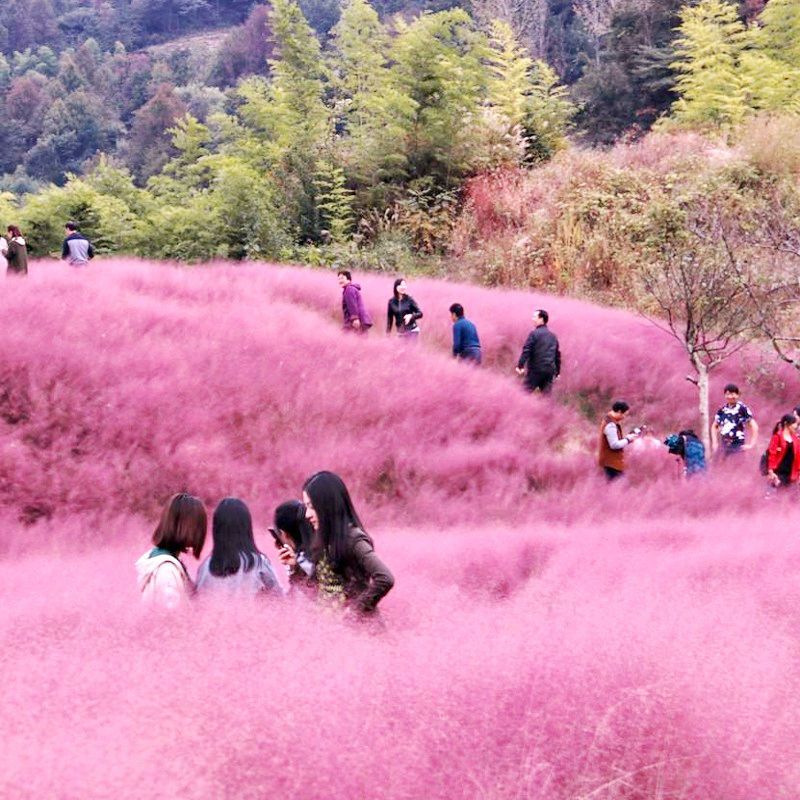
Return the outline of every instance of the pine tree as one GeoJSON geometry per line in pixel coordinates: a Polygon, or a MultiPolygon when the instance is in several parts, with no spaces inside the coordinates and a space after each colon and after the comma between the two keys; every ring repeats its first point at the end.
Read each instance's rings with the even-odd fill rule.
{"type": "Polygon", "coordinates": [[[771,0],[759,17],[760,26],[752,31],[754,50],[745,65],[754,96],[753,103],[758,108],[785,113],[800,115],[800,4],[795,0],[771,0]]]}
{"type": "Polygon", "coordinates": [[[410,127],[415,108],[410,98],[395,86],[388,64],[389,41],[386,31],[377,14],[366,0],[350,0],[344,7],[341,18],[333,32],[332,48],[334,81],[338,116],[347,135],[339,143],[339,153],[352,184],[363,187],[360,205],[383,205],[383,194],[389,184],[403,182],[407,172],[405,131],[410,127]]]}
{"type": "Polygon", "coordinates": [[[259,137],[268,139],[273,157],[277,161],[288,152],[307,152],[325,138],[329,127],[329,113],[323,101],[324,69],[319,43],[295,0],[273,0],[269,16],[276,56],[269,61],[273,79],[268,83],[258,76],[242,81],[238,93],[245,101],[238,113],[247,127],[259,137]]]}
{"type": "Polygon", "coordinates": [[[376,12],[366,0],[348,0],[342,11],[341,18],[332,31],[332,45],[334,57],[332,67],[339,99],[343,101],[348,127],[351,132],[368,124],[372,115],[376,111],[377,99],[388,83],[389,75],[387,61],[388,39],[387,33],[376,12]]]}
{"type": "Polygon", "coordinates": [[[245,101],[238,111],[244,129],[232,128],[235,136],[230,149],[243,157],[253,167],[259,170],[269,170],[281,190],[286,217],[294,221],[298,235],[303,239],[318,238],[318,213],[314,204],[314,179],[317,156],[331,132],[331,116],[323,100],[325,71],[318,42],[295,0],[273,0],[270,13],[270,22],[276,55],[269,62],[273,76],[269,84],[257,76],[244,81],[239,88],[239,94],[245,101]]]}
{"type": "Polygon", "coordinates": [[[510,25],[500,20],[493,20],[490,26],[487,66],[489,71],[488,87],[488,104],[497,110],[508,123],[509,131],[522,126],[528,114],[528,102],[532,86],[529,75],[533,62],[519,44],[510,25]]]}
{"type": "Polygon", "coordinates": [[[763,26],[765,34],[765,50],[769,56],[796,69],[800,68],[800,4],[795,0],[771,0],[759,16],[759,21],[763,26]]]}
{"type": "Polygon", "coordinates": [[[490,75],[487,88],[488,104],[506,122],[506,135],[519,134],[522,138],[526,156],[530,161],[548,158],[565,144],[566,130],[575,111],[565,88],[559,85],[555,72],[544,62],[531,60],[518,42],[510,26],[505,22],[493,21],[490,27],[487,63],[490,75]]]}
{"type": "Polygon", "coordinates": [[[748,43],[747,31],[739,18],[735,5],[724,0],[701,0],[696,6],[686,6],[681,12],[680,35],[676,43],[677,57],[672,66],[680,75],[676,85],[679,98],[672,106],[672,113],[678,124],[728,126],[741,122],[747,111],[744,80],[740,70],[740,60],[748,43]]]}
{"type": "Polygon", "coordinates": [[[557,74],[546,62],[535,60],[530,77],[532,87],[529,95],[524,130],[527,151],[529,159],[539,161],[551,158],[555,153],[566,146],[566,134],[577,109],[570,99],[568,89],[559,83],[557,74]]]}
{"type": "Polygon", "coordinates": [[[344,243],[352,229],[354,220],[353,211],[353,192],[347,188],[344,170],[329,159],[320,159],[317,163],[317,168],[315,178],[315,185],[317,192],[317,199],[316,204],[321,216],[321,223],[328,232],[330,241],[337,244],[344,243]]]}
{"type": "Polygon", "coordinates": [[[452,9],[434,14],[424,13],[410,24],[397,22],[398,35],[394,40],[391,53],[393,61],[392,81],[398,95],[410,99],[413,113],[403,122],[410,177],[431,178],[440,188],[451,188],[477,163],[480,156],[476,149],[475,129],[481,126],[481,106],[485,91],[486,73],[480,60],[485,47],[484,37],[477,32],[469,15],[463,9],[452,9]]]}

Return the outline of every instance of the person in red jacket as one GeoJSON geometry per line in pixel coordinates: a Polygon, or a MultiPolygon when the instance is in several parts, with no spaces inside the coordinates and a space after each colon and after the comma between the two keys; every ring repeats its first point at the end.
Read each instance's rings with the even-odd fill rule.
{"type": "Polygon", "coordinates": [[[786,414],[781,419],[775,429],[767,450],[767,477],[775,487],[786,487],[797,485],[800,475],[800,438],[798,438],[798,428],[800,421],[794,414],[786,414]]]}

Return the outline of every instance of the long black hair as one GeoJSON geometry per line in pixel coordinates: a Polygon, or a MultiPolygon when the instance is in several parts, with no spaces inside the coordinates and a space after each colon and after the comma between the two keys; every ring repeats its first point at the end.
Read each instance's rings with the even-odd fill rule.
{"type": "Polygon", "coordinates": [[[351,528],[355,527],[364,530],[343,480],[335,473],[328,471],[314,473],[306,482],[303,488],[311,501],[317,516],[323,546],[334,567],[338,566],[346,556],[348,549],[348,535],[351,528]]]}
{"type": "Polygon", "coordinates": [[[275,509],[274,518],[274,527],[285,532],[293,542],[296,551],[302,551],[309,555],[313,536],[313,529],[306,516],[306,510],[304,504],[297,500],[290,500],[281,504],[275,509]]]}
{"type": "Polygon", "coordinates": [[[779,432],[784,430],[793,424],[798,421],[798,416],[793,413],[788,413],[783,415],[779,421],[775,426],[773,430],[773,436],[779,432]]]}
{"type": "Polygon", "coordinates": [[[398,286],[405,281],[405,277],[399,277],[394,281],[393,288],[393,296],[395,300],[400,300],[400,296],[397,290],[398,286]]]}
{"type": "Polygon", "coordinates": [[[214,512],[212,526],[213,546],[209,566],[210,573],[218,577],[234,575],[241,569],[246,572],[251,570],[255,564],[260,553],[254,542],[252,520],[249,509],[241,499],[228,497],[221,500],[214,512]]]}

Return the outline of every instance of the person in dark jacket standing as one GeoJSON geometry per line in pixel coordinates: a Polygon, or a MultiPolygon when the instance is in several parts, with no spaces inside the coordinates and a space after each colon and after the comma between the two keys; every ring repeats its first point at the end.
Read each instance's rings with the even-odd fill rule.
{"type": "Polygon", "coordinates": [[[67,261],[72,266],[79,267],[87,265],[89,261],[94,257],[94,250],[90,241],[78,231],[78,225],[74,222],[67,222],[65,226],[65,237],[62,247],[62,259],[67,261]]]}
{"type": "Polygon", "coordinates": [[[28,270],[27,246],[19,228],[13,225],[9,225],[7,229],[8,235],[8,248],[5,254],[7,262],[7,274],[18,275],[26,275],[28,270]]]}
{"type": "Polygon", "coordinates": [[[530,392],[537,390],[547,394],[551,389],[554,379],[560,374],[561,366],[561,357],[558,339],[548,328],[549,315],[546,310],[540,309],[535,312],[533,319],[535,328],[528,336],[522,350],[516,369],[517,373],[525,376],[525,388],[530,392]]]}
{"type": "Polygon", "coordinates": [[[453,323],[453,356],[459,359],[473,362],[477,364],[481,364],[481,346],[476,326],[469,320],[465,318],[463,305],[454,302],[449,309],[453,323]]]}
{"type": "Polygon", "coordinates": [[[353,283],[350,271],[346,270],[339,270],[337,274],[339,284],[342,289],[343,328],[347,331],[354,331],[365,335],[373,323],[371,317],[365,307],[361,293],[361,286],[353,283]]]}
{"type": "Polygon", "coordinates": [[[311,476],[302,489],[307,518],[319,536],[318,549],[314,553],[315,571],[319,599],[331,605],[342,606],[360,615],[375,614],[378,603],[393,587],[394,579],[390,571],[375,553],[372,539],[364,530],[345,485],[340,476],[328,471],[320,471],[311,476]]]}
{"type": "Polygon", "coordinates": [[[421,331],[416,322],[424,316],[416,301],[407,293],[407,286],[404,278],[397,278],[393,286],[393,297],[389,300],[387,308],[387,324],[386,333],[390,334],[394,325],[399,336],[415,341],[421,331]]]}

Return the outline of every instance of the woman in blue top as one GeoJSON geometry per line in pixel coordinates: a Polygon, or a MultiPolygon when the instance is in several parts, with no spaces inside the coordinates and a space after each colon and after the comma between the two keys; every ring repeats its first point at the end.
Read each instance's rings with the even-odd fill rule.
{"type": "Polygon", "coordinates": [[[212,589],[251,595],[266,593],[278,595],[283,594],[267,556],[260,552],[254,542],[251,514],[245,503],[238,498],[224,498],[214,511],[212,526],[213,548],[211,554],[200,566],[197,578],[197,592],[204,592],[212,589]]]}

